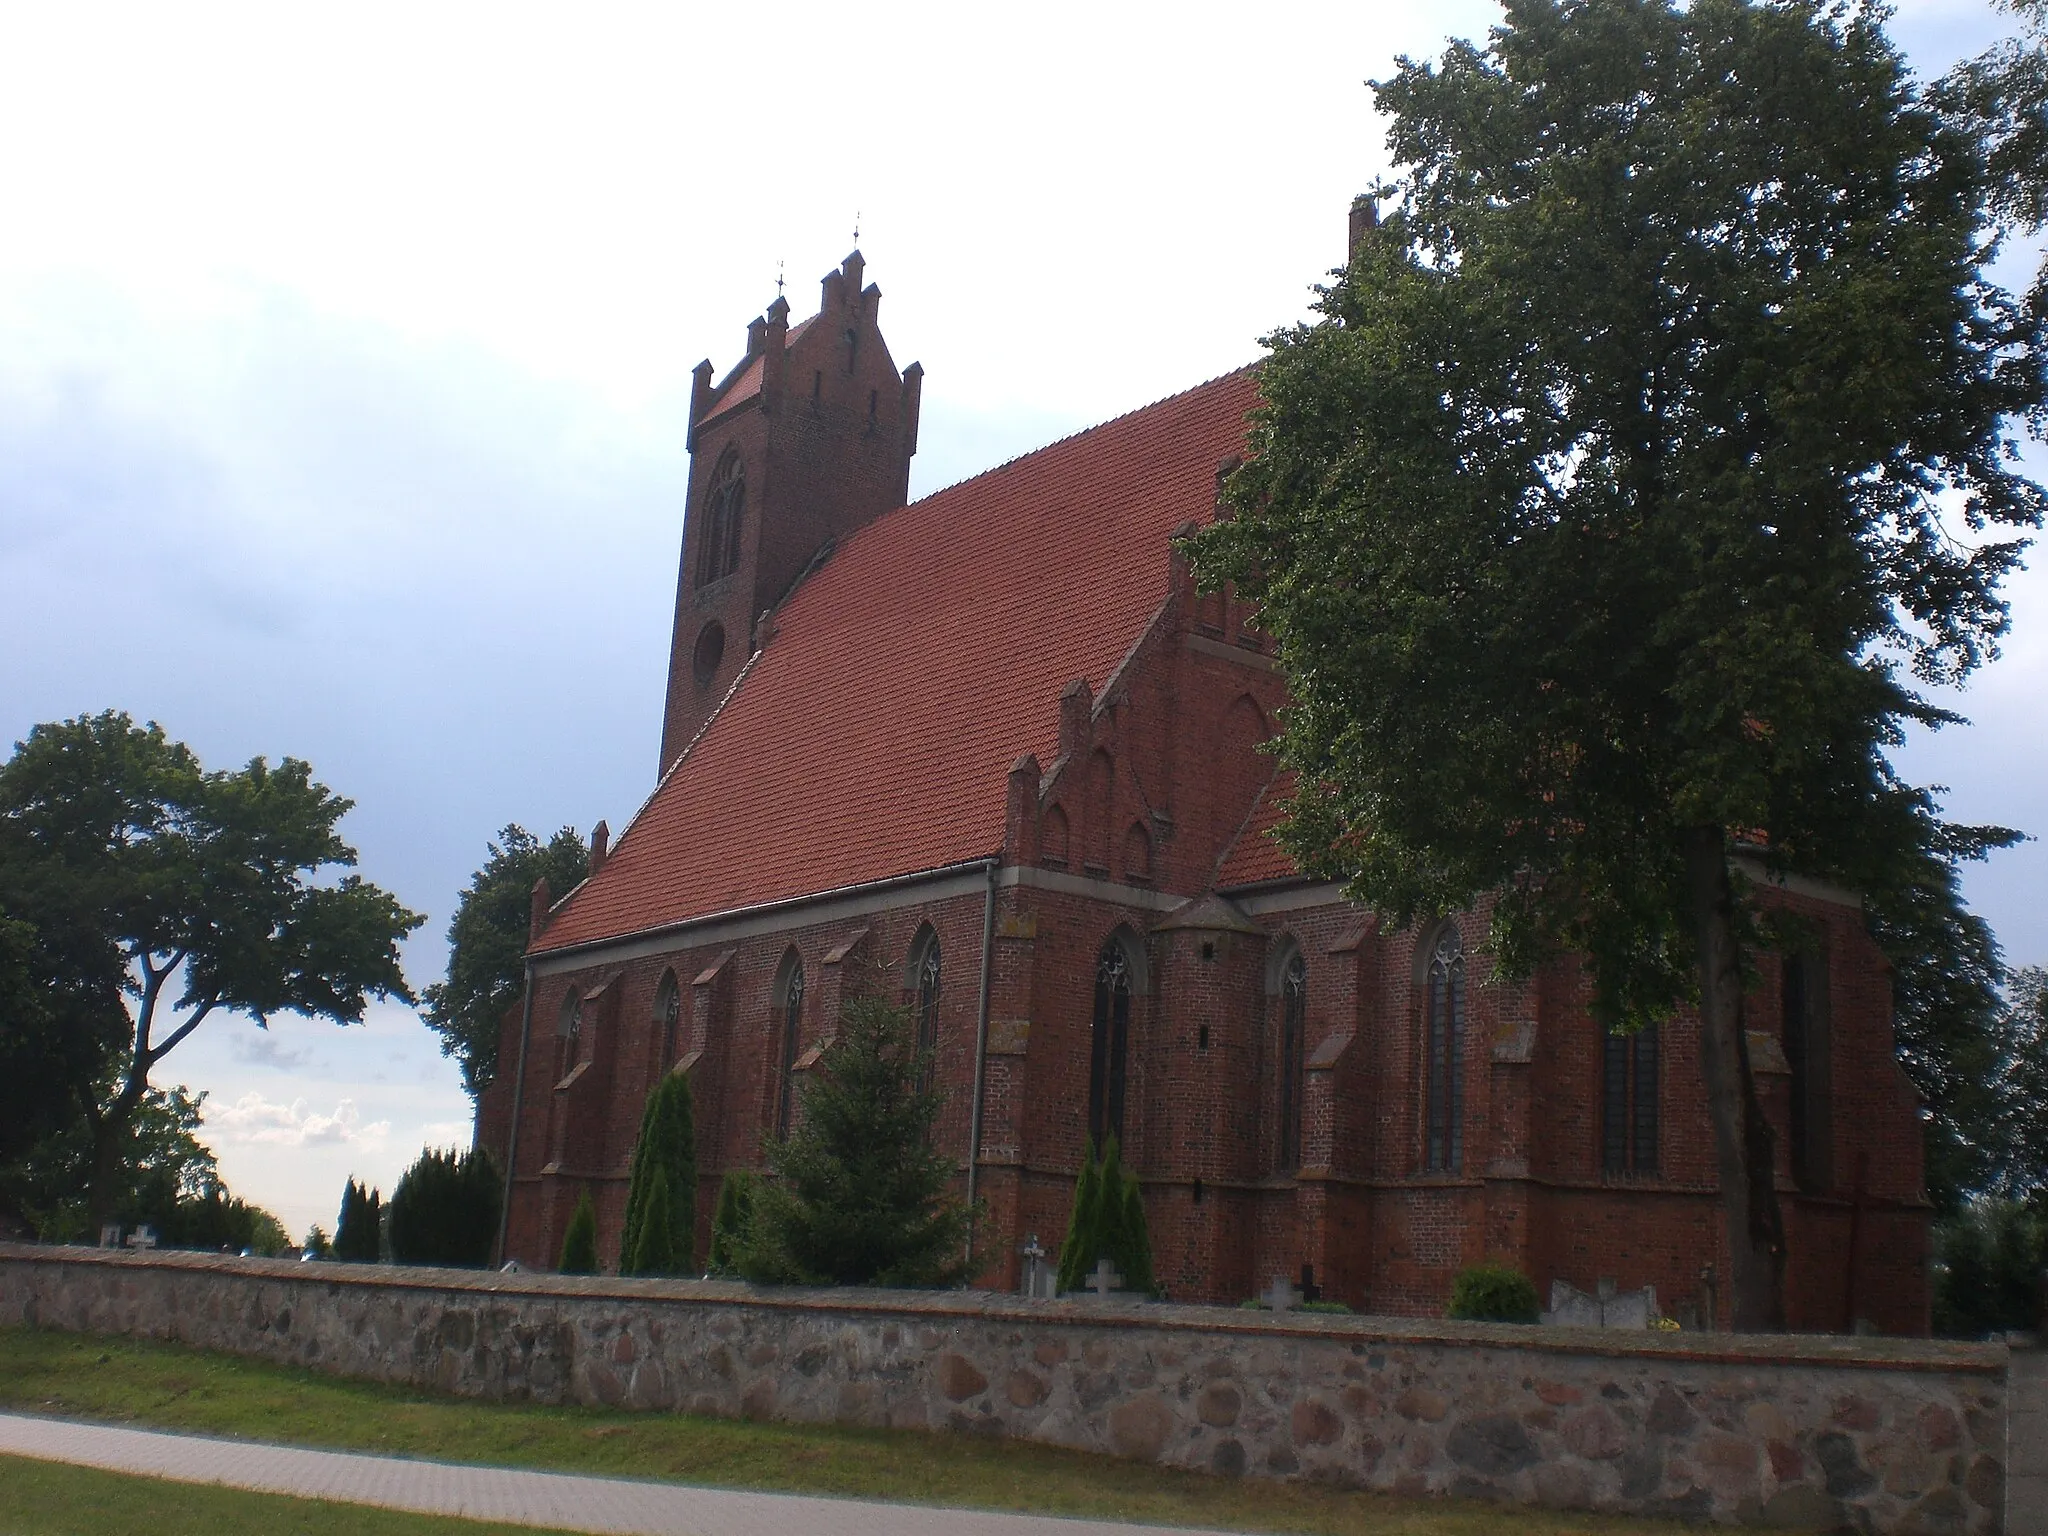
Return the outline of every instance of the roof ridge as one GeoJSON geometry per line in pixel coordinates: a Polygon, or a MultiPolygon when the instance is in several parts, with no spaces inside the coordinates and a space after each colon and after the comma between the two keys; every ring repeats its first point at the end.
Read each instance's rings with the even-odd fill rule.
{"type": "Polygon", "coordinates": [[[622,844],[669,780],[683,764],[736,694],[766,649],[765,643],[750,654],[731,684],[696,732],[664,773],[611,845],[614,852],[622,844]]]}
{"type": "Polygon", "coordinates": [[[1257,369],[1261,363],[1255,360],[1186,388],[1134,407],[1013,456],[974,474],[934,489],[904,505],[918,505],[997,474],[1025,461],[1157,408],[1177,401],[1257,369]]]}
{"type": "MultiPolygon", "coordinates": [[[[765,645],[751,653],[725,693],[697,731],[641,803],[611,845],[610,852],[614,854],[646,813],[674,773],[680,768],[737,691],[765,649],[765,645]]],[[[549,919],[560,910],[595,877],[587,874],[546,909],[549,919]]]]}
{"type": "Polygon", "coordinates": [[[1268,794],[1281,776],[1284,765],[1275,759],[1273,769],[1258,791],[1236,829],[1223,846],[1211,871],[1207,890],[1217,894],[1220,890],[1217,883],[1248,829],[1265,803],[1268,794]]]}

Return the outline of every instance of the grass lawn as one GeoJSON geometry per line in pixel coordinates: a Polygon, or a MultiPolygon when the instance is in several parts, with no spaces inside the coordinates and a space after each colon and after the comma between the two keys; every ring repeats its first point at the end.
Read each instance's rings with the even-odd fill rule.
{"type": "MultiPolygon", "coordinates": [[[[1433,1499],[1406,1499],[1305,1484],[1231,1480],[1013,1440],[841,1427],[757,1423],[695,1416],[476,1402],[128,1338],[0,1328],[0,1408],[284,1443],[485,1464],[676,1480],[703,1484],[1263,1532],[1313,1533],[1317,1536],[1489,1536],[1511,1523],[1517,1536],[1593,1536],[1599,1533],[1689,1530],[1681,1524],[1433,1499]]],[[[0,1536],[61,1527],[10,1524],[10,1501],[0,1500],[0,1536]]],[[[96,1532],[129,1527],[102,1522],[96,1532]]]]}
{"type": "Polygon", "coordinates": [[[116,1474],[95,1469],[0,1456],[0,1536],[107,1536],[111,1533],[148,1532],[153,1536],[419,1536],[546,1536],[533,1527],[486,1523],[116,1474]]]}

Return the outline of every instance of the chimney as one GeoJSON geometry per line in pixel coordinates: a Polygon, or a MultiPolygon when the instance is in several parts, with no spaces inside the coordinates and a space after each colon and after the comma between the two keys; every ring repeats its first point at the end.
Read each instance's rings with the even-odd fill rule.
{"type": "Polygon", "coordinates": [[[529,943],[537,940],[545,929],[552,900],[551,891],[547,877],[541,876],[532,887],[529,926],[529,943]]]}
{"type": "Polygon", "coordinates": [[[1349,213],[1347,259],[1355,259],[1368,232],[1377,227],[1378,221],[1376,202],[1370,194],[1361,194],[1353,200],[1349,213]]]}
{"type": "Polygon", "coordinates": [[[608,858],[610,837],[608,823],[601,819],[596,825],[590,838],[588,866],[588,878],[595,878],[608,858]]]}

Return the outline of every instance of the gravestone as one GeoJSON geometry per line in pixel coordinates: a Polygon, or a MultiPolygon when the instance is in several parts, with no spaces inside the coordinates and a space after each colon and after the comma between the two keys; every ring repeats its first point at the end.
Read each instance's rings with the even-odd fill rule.
{"type": "Polygon", "coordinates": [[[1275,1275],[1267,1292],[1260,1298],[1263,1305],[1278,1313],[1287,1312],[1299,1304],[1303,1298],[1293,1287],[1284,1275],[1275,1275]]]}
{"type": "Polygon", "coordinates": [[[1112,1291],[1120,1290],[1124,1282],[1124,1277],[1116,1271],[1111,1261],[1106,1257],[1098,1260],[1098,1264],[1085,1282],[1086,1286],[1095,1293],[1097,1300],[1107,1299],[1112,1291]]]}
{"type": "Polygon", "coordinates": [[[1019,1249],[1022,1260],[1020,1292],[1029,1299],[1052,1299],[1056,1293],[1057,1271],[1046,1262],[1048,1256],[1034,1232],[1019,1249]]]}
{"type": "Polygon", "coordinates": [[[121,1246],[122,1230],[118,1224],[107,1224],[100,1229],[99,1244],[100,1248],[117,1248],[121,1246]]]}
{"type": "Polygon", "coordinates": [[[1653,1286],[1622,1293],[1610,1277],[1597,1281],[1597,1293],[1589,1295],[1563,1280],[1553,1280],[1549,1309],[1541,1314],[1540,1321],[1547,1325],[1617,1328],[1645,1330],[1661,1315],[1653,1286]]]}

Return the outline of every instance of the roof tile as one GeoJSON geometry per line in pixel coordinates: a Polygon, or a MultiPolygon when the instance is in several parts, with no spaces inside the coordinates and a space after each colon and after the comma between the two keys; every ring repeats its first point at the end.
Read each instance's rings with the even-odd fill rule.
{"type": "Polygon", "coordinates": [[[603,868],[560,906],[534,949],[545,952],[678,924],[699,917],[994,855],[1002,842],[1006,773],[1023,752],[1054,757],[1061,687],[1079,677],[1098,690],[1167,592],[1167,540],[1179,523],[1212,518],[1217,464],[1242,446],[1256,381],[1248,368],[1088,430],[885,515],[854,534],[786,600],[766,650],[615,844],[603,868]]]}

